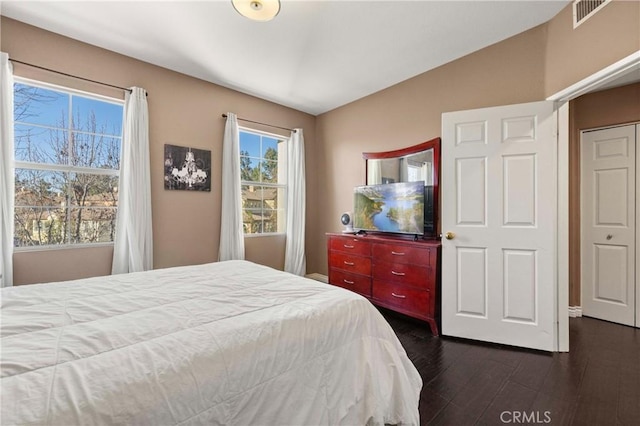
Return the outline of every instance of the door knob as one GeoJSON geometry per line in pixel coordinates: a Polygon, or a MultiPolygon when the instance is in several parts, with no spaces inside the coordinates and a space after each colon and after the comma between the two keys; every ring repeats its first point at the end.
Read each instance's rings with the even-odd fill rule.
{"type": "Polygon", "coordinates": [[[608,234],[606,237],[607,240],[611,240],[613,237],[613,235],[612,234],[608,234]]]}
{"type": "Polygon", "coordinates": [[[455,236],[456,235],[452,232],[446,232],[445,234],[445,238],[449,240],[452,240],[455,236]]]}

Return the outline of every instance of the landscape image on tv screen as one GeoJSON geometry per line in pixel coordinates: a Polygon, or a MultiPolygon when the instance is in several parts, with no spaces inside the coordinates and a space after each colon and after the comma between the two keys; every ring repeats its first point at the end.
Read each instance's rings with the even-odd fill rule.
{"type": "Polygon", "coordinates": [[[354,193],[354,207],[353,218],[354,228],[358,230],[417,234],[422,235],[424,231],[424,181],[413,182],[373,185],[356,187],[354,193]]]}

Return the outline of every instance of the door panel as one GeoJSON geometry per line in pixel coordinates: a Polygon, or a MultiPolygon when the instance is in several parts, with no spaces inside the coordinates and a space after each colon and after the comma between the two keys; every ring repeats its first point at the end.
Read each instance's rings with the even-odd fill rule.
{"type": "Polygon", "coordinates": [[[536,304],[537,300],[535,292],[538,286],[537,277],[537,265],[536,252],[532,250],[503,250],[504,278],[504,309],[503,318],[514,321],[518,321],[535,324],[537,313],[537,308],[536,304]]]}
{"type": "Polygon", "coordinates": [[[442,301],[442,334],[545,350],[557,350],[557,328],[555,324],[556,268],[557,164],[557,117],[551,102],[532,103],[443,114],[442,163],[442,231],[451,233],[452,239],[443,240],[442,301]]]}
{"type": "Polygon", "coordinates": [[[629,212],[630,208],[628,196],[630,183],[629,178],[629,171],[634,172],[628,167],[617,169],[595,170],[593,174],[595,181],[595,192],[594,196],[595,214],[594,226],[601,227],[619,227],[626,228],[629,224],[629,212]]]}
{"type": "Polygon", "coordinates": [[[503,157],[503,163],[504,177],[503,181],[504,195],[504,210],[503,217],[505,226],[528,226],[532,227],[536,226],[536,217],[535,219],[537,200],[536,202],[537,191],[535,187],[537,180],[537,169],[536,158],[534,154],[521,155],[507,156],[503,157]]]}
{"type": "Polygon", "coordinates": [[[464,158],[456,160],[456,166],[458,185],[458,197],[456,205],[456,212],[457,222],[459,225],[482,226],[486,225],[486,220],[487,202],[486,197],[487,193],[486,188],[486,158],[481,157],[477,158],[464,158]]]}
{"type": "Polygon", "coordinates": [[[627,287],[628,278],[627,273],[628,269],[627,260],[629,256],[627,247],[621,246],[606,245],[594,244],[594,267],[596,278],[594,281],[594,299],[599,301],[617,303],[624,306],[631,302],[628,296],[627,287]]]}
{"type": "Polygon", "coordinates": [[[636,164],[635,139],[636,125],[618,127],[585,132],[582,134],[581,153],[581,184],[582,222],[581,226],[582,286],[583,315],[632,326],[635,322],[635,213],[636,205],[635,196],[636,164]]]}
{"type": "Polygon", "coordinates": [[[456,274],[457,278],[456,304],[457,308],[456,314],[486,318],[487,314],[486,299],[487,292],[486,269],[486,251],[484,248],[470,247],[457,247],[457,265],[458,269],[456,274]]]}

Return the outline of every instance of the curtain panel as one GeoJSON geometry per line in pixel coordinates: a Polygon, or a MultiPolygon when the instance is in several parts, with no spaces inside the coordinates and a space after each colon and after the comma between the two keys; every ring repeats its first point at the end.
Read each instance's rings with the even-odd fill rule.
{"type": "Polygon", "coordinates": [[[125,98],[122,153],[120,174],[119,199],[112,269],[113,274],[143,271],[153,269],[153,250],[150,171],[148,106],[145,89],[133,87],[131,93],[126,93],[125,98]]]}
{"type": "Polygon", "coordinates": [[[0,287],[13,286],[13,250],[14,228],[14,150],[13,103],[13,76],[12,67],[7,53],[0,52],[0,287]]]}
{"type": "Polygon", "coordinates": [[[219,252],[219,260],[244,260],[245,256],[244,237],[242,218],[242,204],[240,162],[239,131],[237,117],[234,113],[227,113],[223,144],[222,167],[222,182],[221,221],[219,252]]]}
{"type": "Polygon", "coordinates": [[[288,189],[287,194],[287,212],[286,231],[285,264],[284,270],[297,275],[304,276],[306,272],[305,239],[306,195],[304,138],[302,129],[293,129],[288,145],[287,182],[288,189]]]}
{"type": "Polygon", "coordinates": [[[372,184],[382,184],[382,160],[367,160],[368,173],[367,184],[371,185],[372,184]]]}

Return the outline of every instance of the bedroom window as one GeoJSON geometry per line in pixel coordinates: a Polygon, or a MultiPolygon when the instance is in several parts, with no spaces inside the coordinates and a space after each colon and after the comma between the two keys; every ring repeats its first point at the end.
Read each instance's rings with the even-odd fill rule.
{"type": "Polygon", "coordinates": [[[51,246],[55,247],[80,244],[113,242],[115,234],[123,115],[123,101],[98,96],[24,79],[16,79],[14,86],[15,172],[15,227],[14,246],[18,248],[51,246]]]}
{"type": "Polygon", "coordinates": [[[284,233],[286,226],[286,181],[287,143],[288,139],[281,136],[240,128],[240,159],[243,217],[243,228],[245,235],[284,233]]]}

